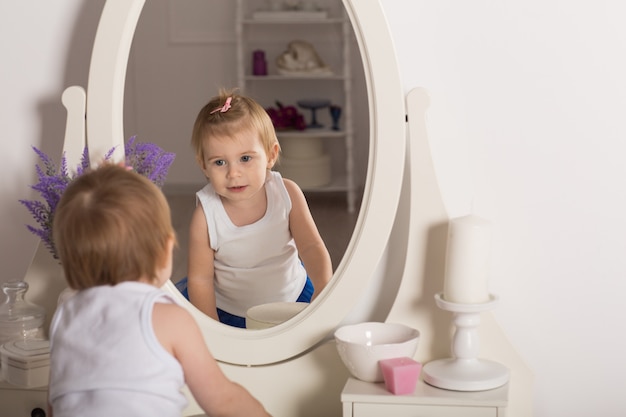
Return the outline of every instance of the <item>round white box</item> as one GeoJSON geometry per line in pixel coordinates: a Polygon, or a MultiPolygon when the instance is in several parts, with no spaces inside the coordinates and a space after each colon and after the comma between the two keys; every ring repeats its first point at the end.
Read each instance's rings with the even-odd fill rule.
{"type": "Polygon", "coordinates": [[[307,159],[290,159],[286,157],[281,157],[279,161],[278,169],[283,177],[294,181],[302,188],[320,187],[328,184],[331,180],[331,160],[330,155],[326,154],[319,157],[307,159]]]}
{"type": "Polygon", "coordinates": [[[289,159],[303,159],[318,158],[324,155],[323,139],[319,137],[291,136],[281,136],[280,141],[281,151],[282,157],[285,157],[289,159]]]}

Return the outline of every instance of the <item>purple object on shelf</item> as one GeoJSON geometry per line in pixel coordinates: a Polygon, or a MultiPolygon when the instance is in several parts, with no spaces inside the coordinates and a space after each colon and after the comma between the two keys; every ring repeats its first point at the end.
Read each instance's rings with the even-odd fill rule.
{"type": "Polygon", "coordinates": [[[265,57],[265,52],[261,50],[255,50],[253,53],[253,75],[258,76],[263,76],[267,75],[267,65],[265,57]]]}

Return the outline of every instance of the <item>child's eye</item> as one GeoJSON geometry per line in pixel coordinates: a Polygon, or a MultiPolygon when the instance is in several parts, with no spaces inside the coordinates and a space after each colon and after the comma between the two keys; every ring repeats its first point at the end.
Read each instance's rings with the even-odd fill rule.
{"type": "Polygon", "coordinates": [[[251,156],[245,155],[241,157],[241,161],[243,162],[247,162],[251,160],[252,158],[251,156]]]}
{"type": "Polygon", "coordinates": [[[225,165],[226,162],[223,160],[217,160],[213,163],[218,166],[222,166],[225,165]]]}

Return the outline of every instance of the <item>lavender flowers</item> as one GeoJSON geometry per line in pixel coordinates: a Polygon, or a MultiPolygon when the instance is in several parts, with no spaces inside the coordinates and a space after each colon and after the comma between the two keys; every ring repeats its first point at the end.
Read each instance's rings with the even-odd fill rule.
{"type": "MultiPolygon", "coordinates": [[[[58,257],[52,236],[52,226],[56,207],[62,195],[71,181],[85,172],[90,166],[88,147],[84,148],[80,162],[76,168],[75,174],[71,175],[68,170],[66,157],[63,153],[60,168],[44,152],[33,146],[33,150],[40,157],[41,165],[36,165],[36,170],[39,182],[30,187],[39,193],[43,201],[37,200],[19,200],[29,211],[40,228],[26,225],[28,230],[40,238],[51,253],[54,259],[58,259],[58,257]]],[[[125,165],[132,168],[138,173],[146,177],[159,187],[163,187],[169,168],[175,159],[175,154],[166,152],[156,144],[136,142],[136,136],[132,136],[125,145],[125,165]]],[[[106,154],[104,160],[109,159],[113,153],[113,149],[106,154]]]]}
{"type": "Polygon", "coordinates": [[[165,182],[168,171],[175,158],[175,154],[166,152],[157,145],[150,143],[146,143],[136,142],[136,136],[132,136],[125,145],[125,165],[132,167],[135,171],[151,180],[155,184],[161,188],[165,182]]]}

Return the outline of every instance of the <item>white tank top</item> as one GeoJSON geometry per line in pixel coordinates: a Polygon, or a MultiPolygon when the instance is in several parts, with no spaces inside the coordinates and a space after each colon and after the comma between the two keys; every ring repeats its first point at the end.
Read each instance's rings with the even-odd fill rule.
{"type": "Polygon", "coordinates": [[[207,222],[211,247],[215,252],[215,290],[217,307],[229,313],[244,317],[247,310],[253,306],[272,302],[286,301],[291,302],[296,301],[306,284],[306,272],[299,259],[296,247],[289,228],[289,215],[291,208],[291,201],[281,176],[278,172],[271,171],[266,182],[267,207],[265,215],[255,223],[238,227],[230,220],[219,197],[210,183],[197,193],[197,200],[202,206],[207,222]]]}
{"type": "Polygon", "coordinates": [[[100,286],[80,291],[59,306],[52,320],[50,331],[51,349],[49,395],[55,417],[78,416],[100,417],[147,416],[180,416],[188,401],[180,391],[184,384],[184,375],[179,363],[158,341],[152,327],[152,312],[155,302],[175,303],[167,293],[153,286],[137,282],[124,282],[114,286],[100,286]]]}

